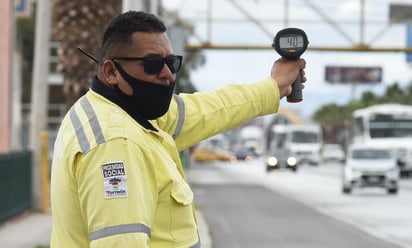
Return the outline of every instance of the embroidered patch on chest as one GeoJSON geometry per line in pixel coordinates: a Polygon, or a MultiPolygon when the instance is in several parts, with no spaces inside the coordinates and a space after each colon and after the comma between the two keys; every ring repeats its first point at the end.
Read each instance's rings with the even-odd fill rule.
{"type": "Polygon", "coordinates": [[[124,162],[111,162],[102,165],[102,171],[104,182],[105,199],[121,198],[124,198],[128,196],[127,179],[124,162]]]}

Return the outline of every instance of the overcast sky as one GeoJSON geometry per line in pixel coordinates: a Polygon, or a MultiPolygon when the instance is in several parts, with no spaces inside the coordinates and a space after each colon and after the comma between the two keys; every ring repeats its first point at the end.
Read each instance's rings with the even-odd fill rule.
{"type": "MultiPolygon", "coordinates": [[[[412,71],[405,58],[405,53],[375,53],[321,52],[308,50],[303,56],[307,62],[306,72],[309,79],[303,94],[304,102],[291,104],[282,99],[282,106],[298,110],[308,116],[324,104],[333,103],[344,104],[354,95],[358,97],[364,91],[369,89],[380,95],[387,85],[397,82],[404,86],[412,80],[412,71]],[[379,66],[383,68],[383,79],[381,84],[356,86],[331,84],[325,82],[324,75],[325,66],[379,66]]],[[[163,3],[166,8],[177,11],[180,17],[194,25],[195,34],[188,42],[192,44],[198,44],[203,41],[210,39],[213,44],[240,45],[271,45],[274,33],[285,27],[285,0],[236,0],[236,4],[242,8],[247,10],[249,15],[261,23],[263,28],[258,27],[250,21],[245,16],[230,0],[168,0],[163,3]],[[207,26],[208,7],[208,1],[212,2],[212,26],[207,26]]],[[[288,26],[301,28],[306,32],[310,42],[310,46],[337,46],[348,47],[360,42],[360,31],[359,27],[360,13],[360,0],[307,0],[290,0],[288,6],[288,26]],[[326,22],[325,18],[339,24],[339,31],[326,22]]],[[[270,71],[273,61],[279,57],[274,50],[203,50],[207,62],[191,73],[192,80],[199,90],[207,90],[216,88],[228,83],[247,82],[252,82],[270,75],[270,71]]],[[[406,24],[399,24],[389,25],[389,6],[392,1],[388,0],[365,0],[365,11],[364,42],[374,47],[406,47],[406,24]]],[[[397,0],[396,3],[412,4],[410,0],[397,0]]]]}

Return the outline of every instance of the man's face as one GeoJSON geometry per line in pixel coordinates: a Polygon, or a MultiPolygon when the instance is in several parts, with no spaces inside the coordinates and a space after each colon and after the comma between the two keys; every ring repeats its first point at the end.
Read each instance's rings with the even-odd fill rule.
{"type": "MultiPolygon", "coordinates": [[[[165,57],[173,54],[170,42],[166,34],[167,33],[151,33],[137,32],[132,35],[133,44],[128,54],[122,56],[133,57],[144,57],[154,55],[165,57]]],[[[172,73],[169,67],[165,63],[159,73],[155,74],[149,74],[144,71],[144,62],[141,60],[134,60],[130,61],[126,60],[116,60],[116,63],[120,64],[125,71],[130,75],[138,79],[156,84],[169,85],[170,83],[175,81],[176,75],[172,73]]],[[[131,87],[123,78],[117,70],[115,74],[118,87],[126,94],[131,95],[133,91],[131,87]]]]}

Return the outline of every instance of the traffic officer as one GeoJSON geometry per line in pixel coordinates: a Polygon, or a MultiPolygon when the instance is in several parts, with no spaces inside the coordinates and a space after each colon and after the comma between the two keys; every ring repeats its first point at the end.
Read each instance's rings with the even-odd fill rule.
{"type": "Polygon", "coordinates": [[[299,72],[303,76],[302,81],[307,81],[304,73],[305,61],[301,59],[295,61],[277,60],[272,67],[271,76],[252,84],[232,84],[217,90],[192,94],[173,95],[176,75],[181,66],[182,56],[174,54],[163,22],[153,15],[143,12],[129,11],[114,18],[105,31],[101,49],[98,74],[93,80],[91,89],[73,105],[62,121],[55,144],[52,164],[51,197],[53,224],[51,247],[91,247],[95,248],[116,247],[174,247],[200,247],[200,240],[194,208],[192,191],[186,181],[179,157],[180,151],[218,133],[223,132],[245,123],[255,117],[275,113],[278,109],[280,99],[291,92],[291,85],[299,72]]]}

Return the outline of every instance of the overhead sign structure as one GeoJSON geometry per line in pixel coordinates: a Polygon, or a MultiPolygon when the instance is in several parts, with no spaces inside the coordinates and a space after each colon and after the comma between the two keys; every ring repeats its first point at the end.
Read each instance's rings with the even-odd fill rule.
{"type": "Polygon", "coordinates": [[[355,67],[349,66],[326,66],[325,71],[325,81],[332,83],[352,84],[350,83],[357,84],[376,84],[382,82],[382,76],[383,72],[382,67],[369,67],[353,66],[355,67]]]}

